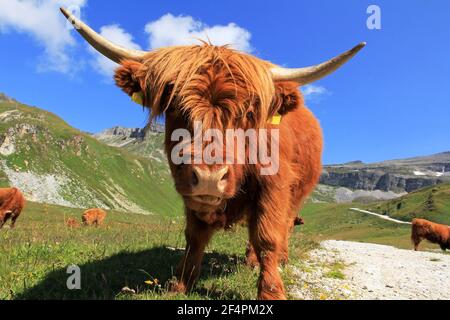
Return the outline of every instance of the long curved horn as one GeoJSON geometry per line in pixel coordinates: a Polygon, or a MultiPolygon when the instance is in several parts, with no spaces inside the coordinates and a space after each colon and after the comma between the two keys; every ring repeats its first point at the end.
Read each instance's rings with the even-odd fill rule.
{"type": "Polygon", "coordinates": [[[311,83],[320,79],[330,74],[335,71],[359,52],[367,43],[363,42],[346,52],[323,63],[313,66],[301,68],[289,68],[275,67],[270,70],[274,81],[295,81],[299,83],[299,85],[305,85],[311,83]]]}
{"type": "Polygon", "coordinates": [[[64,8],[62,6],[60,10],[69,21],[73,24],[75,29],[79,32],[82,37],[99,52],[106,57],[119,64],[123,60],[128,60],[141,61],[147,52],[138,50],[132,50],[124,48],[111,42],[100,35],[93,30],[87,25],[78,19],[64,8]]]}

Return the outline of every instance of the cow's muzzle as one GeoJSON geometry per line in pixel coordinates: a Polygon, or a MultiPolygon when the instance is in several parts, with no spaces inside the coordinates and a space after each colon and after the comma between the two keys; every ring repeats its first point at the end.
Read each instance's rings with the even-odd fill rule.
{"type": "Polygon", "coordinates": [[[192,200],[199,203],[214,206],[218,206],[222,201],[229,182],[229,168],[226,166],[220,168],[216,168],[193,166],[192,169],[192,173],[190,178],[191,190],[190,194],[186,195],[192,200]]]}

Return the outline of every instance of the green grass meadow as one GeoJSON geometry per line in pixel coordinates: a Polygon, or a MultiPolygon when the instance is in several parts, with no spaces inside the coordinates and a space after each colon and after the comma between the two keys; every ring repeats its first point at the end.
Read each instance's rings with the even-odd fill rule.
{"type": "MultiPolygon", "coordinates": [[[[185,242],[183,233],[184,217],[167,217],[109,212],[105,224],[98,228],[92,227],[68,228],[65,224],[65,219],[72,217],[79,219],[82,210],[62,207],[29,203],[19,220],[15,229],[4,228],[0,233],[0,299],[255,299],[257,272],[245,266],[243,262],[248,231],[243,227],[237,226],[234,230],[218,233],[209,246],[204,260],[202,276],[196,288],[187,295],[173,295],[167,291],[166,281],[171,279],[175,268],[182,255],[185,242]],[[82,290],[68,290],[66,286],[67,274],[67,267],[74,264],[81,268],[82,290]],[[136,294],[125,294],[120,292],[124,286],[135,290],[136,294]],[[157,285],[144,282],[155,279],[159,281],[157,285]]],[[[299,257],[315,244],[299,235],[295,236],[293,251],[299,257]]]]}

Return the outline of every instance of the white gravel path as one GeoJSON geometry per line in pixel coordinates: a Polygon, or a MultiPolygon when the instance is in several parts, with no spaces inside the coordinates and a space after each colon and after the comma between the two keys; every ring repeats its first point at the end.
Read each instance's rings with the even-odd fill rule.
{"type": "Polygon", "coordinates": [[[411,222],[407,222],[399,220],[383,215],[364,210],[357,208],[350,208],[350,210],[354,211],[371,215],[378,217],[382,219],[386,220],[400,224],[407,224],[411,225],[411,222]]]}
{"type": "Polygon", "coordinates": [[[290,290],[293,297],[301,299],[362,299],[366,300],[389,299],[432,299],[450,299],[450,255],[441,253],[427,252],[416,252],[412,250],[405,250],[383,245],[342,241],[329,240],[321,243],[321,247],[311,252],[310,257],[303,267],[295,270],[299,280],[299,284],[290,290]],[[343,264],[342,272],[345,276],[344,279],[339,279],[328,274],[331,265],[339,264],[343,264]]]}

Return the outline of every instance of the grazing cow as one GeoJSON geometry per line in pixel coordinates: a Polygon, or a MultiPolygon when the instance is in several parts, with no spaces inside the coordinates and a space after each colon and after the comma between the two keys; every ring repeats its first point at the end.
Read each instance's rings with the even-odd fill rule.
{"type": "Polygon", "coordinates": [[[15,228],[15,223],[21,212],[25,204],[25,199],[23,195],[19,189],[15,188],[0,188],[0,230],[6,222],[11,218],[11,228],[15,228]]]}
{"type": "Polygon", "coordinates": [[[446,225],[439,224],[423,219],[414,219],[412,222],[412,230],[411,239],[414,245],[414,249],[416,252],[421,241],[425,239],[433,243],[439,244],[442,250],[450,249],[450,227],[446,225]]]}
{"type": "Polygon", "coordinates": [[[68,218],[66,221],[66,225],[70,228],[76,228],[80,227],[80,223],[76,220],[73,218],[68,218]]]}
{"type": "Polygon", "coordinates": [[[92,209],[90,209],[85,211],[82,216],[82,221],[85,226],[94,226],[92,225],[98,226],[102,225],[103,222],[106,216],[106,212],[102,209],[96,208],[92,209]]]}
{"type": "Polygon", "coordinates": [[[216,46],[209,44],[161,48],[150,52],[125,49],[105,39],[67,11],[61,8],[64,15],[76,26],[76,30],[99,52],[120,65],[115,74],[116,84],[127,94],[150,111],[151,120],[159,116],[165,117],[165,149],[177,192],[182,196],[185,205],[186,225],[185,231],[186,243],[185,254],[177,269],[177,281],[171,284],[171,290],[182,292],[190,290],[198,277],[205,248],[215,232],[246,218],[249,232],[248,260],[259,263],[258,299],[286,299],[286,294],[277,266],[288,259],[288,240],[298,211],[317,183],[321,173],[322,134],[318,121],[306,107],[298,87],[311,83],[333,72],[355,55],[365,44],[361,44],[337,57],[316,66],[293,69],[283,68],[249,55],[231,49],[227,46],[216,46]],[[265,150],[275,165],[267,170],[268,163],[254,156],[256,150],[265,150]],[[239,133],[249,134],[242,143],[237,142],[239,133]],[[259,144],[249,143],[252,133],[257,136],[259,144]],[[236,142],[244,152],[231,147],[236,142]],[[183,139],[186,135],[195,137],[193,141],[183,139]],[[215,158],[211,163],[204,158],[215,158]],[[197,140],[198,135],[206,138],[197,140]]]}

